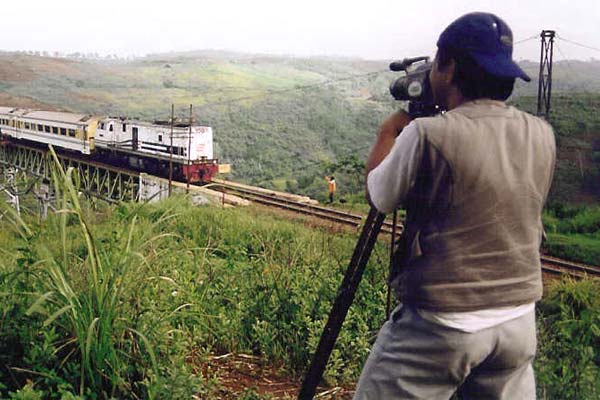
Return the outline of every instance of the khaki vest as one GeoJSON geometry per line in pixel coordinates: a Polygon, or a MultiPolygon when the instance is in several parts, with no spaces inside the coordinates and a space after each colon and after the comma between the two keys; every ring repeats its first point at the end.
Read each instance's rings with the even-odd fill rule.
{"type": "Polygon", "coordinates": [[[545,121],[497,101],[480,100],[466,103],[440,116],[416,120],[421,140],[422,159],[416,182],[407,199],[407,256],[402,276],[395,284],[400,284],[402,301],[420,308],[436,311],[468,311],[518,305],[539,300],[542,294],[541,270],[539,249],[543,232],[541,214],[550,187],[555,161],[555,144],[553,130],[545,121]]]}

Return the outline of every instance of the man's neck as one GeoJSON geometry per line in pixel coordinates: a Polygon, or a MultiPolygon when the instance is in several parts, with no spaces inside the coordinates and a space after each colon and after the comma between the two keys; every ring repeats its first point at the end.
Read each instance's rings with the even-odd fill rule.
{"type": "Polygon", "coordinates": [[[446,104],[447,105],[447,109],[448,111],[458,107],[463,104],[471,100],[470,98],[464,97],[460,91],[456,90],[454,90],[449,93],[446,104]]]}

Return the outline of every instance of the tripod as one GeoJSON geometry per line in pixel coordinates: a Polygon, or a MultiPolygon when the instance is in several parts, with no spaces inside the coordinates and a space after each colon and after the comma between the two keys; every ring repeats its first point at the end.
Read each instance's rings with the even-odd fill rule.
{"type": "MultiPolygon", "coordinates": [[[[360,236],[353,253],[350,263],[338,292],[310,366],[307,372],[298,396],[298,400],[309,400],[313,398],[318,384],[322,376],[348,311],[354,299],[355,294],[385,218],[384,214],[378,212],[375,208],[371,208],[364,225],[360,236]]],[[[394,217],[394,229],[396,220],[394,217]]],[[[392,249],[394,243],[392,240],[392,249]]]]}

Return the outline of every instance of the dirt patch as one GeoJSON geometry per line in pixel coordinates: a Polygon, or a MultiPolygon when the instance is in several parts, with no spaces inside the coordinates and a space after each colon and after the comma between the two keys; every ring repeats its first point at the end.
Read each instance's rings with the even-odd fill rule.
{"type": "Polygon", "coordinates": [[[31,67],[23,63],[5,59],[0,62],[0,81],[13,82],[26,82],[34,80],[37,76],[31,67]]]}
{"type": "Polygon", "coordinates": [[[79,61],[59,58],[45,57],[40,57],[32,60],[32,67],[36,73],[38,73],[43,76],[48,75],[61,75],[73,77],[82,75],[81,71],[77,67],[82,63],[79,61]]]}
{"type": "MultiPolygon", "coordinates": [[[[237,399],[244,394],[255,393],[268,398],[279,399],[296,399],[301,383],[301,379],[292,378],[280,369],[267,364],[264,360],[252,355],[228,353],[223,355],[211,357],[206,361],[197,366],[204,376],[215,376],[220,385],[219,399],[230,400],[237,399]]],[[[343,400],[352,398],[353,393],[351,389],[342,387],[328,388],[318,387],[316,399],[343,400]]]]}
{"type": "Polygon", "coordinates": [[[49,75],[61,75],[73,77],[83,75],[78,67],[82,63],[78,61],[59,58],[34,56],[14,54],[0,55],[0,81],[11,82],[27,82],[42,78],[49,75]]]}
{"type": "Polygon", "coordinates": [[[10,107],[24,108],[44,110],[49,111],[60,111],[57,108],[28,97],[14,96],[8,93],[4,92],[0,92],[0,105],[10,107]]]}

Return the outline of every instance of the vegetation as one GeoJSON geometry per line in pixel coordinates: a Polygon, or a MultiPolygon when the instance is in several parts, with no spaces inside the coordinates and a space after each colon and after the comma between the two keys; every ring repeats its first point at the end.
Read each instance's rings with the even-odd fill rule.
{"type": "MultiPolygon", "coordinates": [[[[259,356],[292,377],[302,374],[316,345],[354,245],[356,234],[334,235],[253,210],[190,207],[185,198],[173,198],[159,204],[125,204],[94,209],[86,202],[81,203],[68,171],[57,179],[58,211],[41,223],[33,216],[20,217],[6,209],[0,224],[0,246],[3,254],[0,263],[0,396],[15,399],[57,398],[189,398],[193,394],[208,398],[220,398],[219,373],[203,367],[210,355],[244,351],[259,356]]],[[[599,289],[597,281],[561,282],[540,305],[540,357],[537,363],[540,398],[583,398],[598,393],[599,289]]],[[[387,249],[379,243],[372,257],[329,364],[325,378],[328,384],[355,382],[384,316],[387,249]]],[[[242,394],[247,398],[261,398],[251,387],[242,394]]],[[[583,222],[573,222],[574,227],[589,226],[583,222]]]]}
{"type": "MultiPolygon", "coordinates": [[[[12,213],[12,230],[4,219],[0,237],[4,254],[0,266],[0,340],[1,346],[0,393],[17,398],[31,392],[42,398],[64,398],[68,393],[85,398],[188,398],[194,393],[205,393],[218,398],[213,376],[203,374],[201,366],[209,354],[234,351],[255,353],[292,374],[301,372],[317,342],[332,300],[353,247],[355,235],[336,237],[249,211],[189,207],[185,199],[172,199],[160,205],[125,205],[94,211],[81,204],[71,183],[58,188],[61,210],[41,224],[33,218],[22,220],[12,213]]],[[[329,382],[356,380],[360,365],[369,350],[369,340],[383,320],[386,249],[377,249],[347,323],[348,330],[340,338],[326,377],[329,382]]]]}
{"type": "Polygon", "coordinates": [[[600,206],[592,207],[578,206],[576,207],[559,204],[549,208],[546,212],[543,217],[547,238],[543,245],[548,253],[565,259],[596,265],[600,265],[600,206]]]}
{"type": "MultiPolygon", "coordinates": [[[[161,54],[128,61],[74,60],[0,52],[0,102],[15,105],[64,109],[77,112],[128,116],[148,120],[167,119],[171,103],[175,103],[179,119],[187,119],[187,104],[193,104],[195,121],[214,127],[217,157],[233,165],[233,179],[268,187],[298,192],[323,200],[327,197],[324,175],[335,174],[340,197],[348,202],[363,199],[358,193],[363,188],[356,162],[363,163],[378,126],[385,116],[402,105],[391,100],[387,87],[397,75],[386,70],[389,62],[334,58],[298,58],[219,52],[196,52],[161,54]]],[[[555,62],[551,116],[551,122],[557,134],[558,160],[550,203],[594,204],[600,200],[600,117],[596,111],[600,103],[600,65],[599,61],[579,62],[555,62]]],[[[536,84],[519,82],[511,102],[521,108],[536,113],[536,84]]],[[[524,62],[523,66],[536,81],[537,64],[524,62]]]]}
{"type": "MultiPolygon", "coordinates": [[[[189,398],[194,393],[207,398],[219,397],[220,389],[215,372],[202,368],[211,354],[251,351],[294,377],[302,373],[316,344],[357,236],[334,236],[251,210],[227,210],[189,207],[182,197],[164,203],[95,208],[82,202],[67,175],[56,180],[60,211],[42,222],[29,214],[22,219],[7,211],[0,221],[0,397],[19,399],[52,398],[189,398]]],[[[127,62],[85,62],[0,53],[0,100],[6,104],[153,119],[166,117],[171,103],[181,106],[180,118],[186,118],[184,106],[193,102],[197,121],[214,127],[218,157],[234,164],[234,179],[305,194],[323,200],[327,197],[325,175],[336,175],[339,201],[354,209],[363,208],[364,160],[379,120],[399,106],[387,96],[387,84],[394,78],[383,63],[352,60],[306,59],[206,53],[163,55],[127,62]]],[[[557,169],[544,222],[549,237],[543,246],[554,255],[600,265],[600,189],[599,94],[554,92],[551,122],[557,134],[558,154],[557,169]]],[[[540,306],[540,356],[537,363],[539,398],[598,398],[599,303],[597,281],[566,282],[554,286],[540,306]]],[[[327,383],[355,381],[382,319],[385,300],[386,248],[377,247],[328,367],[327,383]]],[[[531,88],[519,86],[512,103],[531,112],[536,110],[531,88]]],[[[553,84],[559,91],[594,87],[598,83],[586,81],[586,86],[553,84]]],[[[246,398],[259,398],[251,387],[242,395],[246,398]]],[[[583,66],[597,72],[597,61],[583,66]]]]}
{"type": "Polygon", "coordinates": [[[600,397],[600,280],[573,281],[563,280],[550,286],[544,300],[539,304],[538,315],[538,353],[536,364],[538,395],[539,399],[595,399],[600,397]]]}

